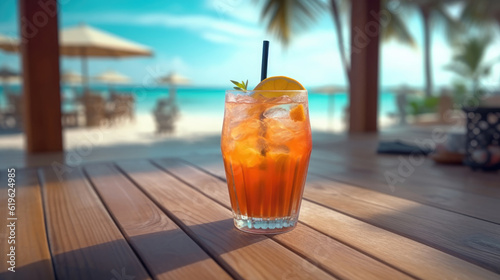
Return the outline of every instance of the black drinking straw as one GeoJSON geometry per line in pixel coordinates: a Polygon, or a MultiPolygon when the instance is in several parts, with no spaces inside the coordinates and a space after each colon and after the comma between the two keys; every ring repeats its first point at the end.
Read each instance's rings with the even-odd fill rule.
{"type": "Polygon", "coordinates": [[[261,73],[261,81],[267,78],[268,59],[269,47],[269,41],[265,40],[264,39],[263,44],[262,58],[261,73]]]}

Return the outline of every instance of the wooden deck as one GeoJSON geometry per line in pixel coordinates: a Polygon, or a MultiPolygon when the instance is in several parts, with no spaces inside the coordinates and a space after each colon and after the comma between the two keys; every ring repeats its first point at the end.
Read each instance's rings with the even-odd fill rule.
{"type": "MultiPolygon", "coordinates": [[[[89,163],[67,171],[60,177],[51,166],[35,168],[16,169],[16,273],[7,271],[7,228],[2,225],[0,279],[228,279],[232,278],[263,279],[500,279],[500,174],[475,173],[462,166],[437,166],[427,159],[413,163],[408,170],[398,168],[407,157],[375,155],[376,137],[340,137],[333,143],[315,143],[298,226],[291,232],[275,236],[251,235],[234,229],[220,154],[215,153],[175,158],[124,160],[101,163],[89,163]],[[395,184],[388,184],[385,176],[391,172],[401,177],[395,184]]],[[[7,173],[5,169],[0,172],[0,218],[8,217],[7,200],[7,173]]]]}

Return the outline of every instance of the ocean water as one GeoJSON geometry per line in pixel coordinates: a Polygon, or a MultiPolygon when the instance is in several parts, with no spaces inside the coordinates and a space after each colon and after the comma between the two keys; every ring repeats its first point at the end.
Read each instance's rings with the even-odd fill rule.
{"type": "MultiPolygon", "coordinates": [[[[191,114],[216,116],[218,115],[222,117],[224,109],[225,88],[204,88],[182,87],[177,89],[177,103],[182,114],[191,114]]],[[[339,93],[329,96],[309,91],[309,107],[311,124],[318,120],[324,121],[327,117],[339,122],[344,116],[344,111],[348,103],[348,97],[347,93],[339,93]],[[333,110],[329,113],[330,105],[333,110]]],[[[150,114],[153,110],[158,99],[169,97],[169,89],[165,87],[155,87],[145,88],[138,86],[113,87],[113,89],[120,92],[134,94],[136,101],[136,114],[150,114]]],[[[379,96],[379,117],[386,117],[391,113],[396,113],[395,95],[392,92],[382,91],[379,96]]],[[[79,94],[81,94],[81,89],[64,86],[62,89],[63,101],[63,111],[69,111],[74,109],[74,104],[69,101],[79,94]]],[[[106,97],[108,96],[108,87],[102,86],[92,86],[92,90],[101,94],[106,97]]],[[[5,108],[7,102],[2,88],[0,86],[0,108],[5,108]]],[[[20,86],[9,86],[11,92],[20,92],[20,86]]]]}

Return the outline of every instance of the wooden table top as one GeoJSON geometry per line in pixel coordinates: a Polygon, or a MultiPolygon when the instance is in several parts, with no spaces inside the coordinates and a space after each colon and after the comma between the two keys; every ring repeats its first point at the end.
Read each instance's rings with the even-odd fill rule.
{"type": "MultiPolygon", "coordinates": [[[[438,166],[426,159],[374,154],[376,140],[340,139],[335,145],[318,145],[314,147],[298,225],[293,231],[278,235],[254,235],[241,232],[234,228],[220,154],[191,156],[182,158],[142,159],[88,164],[76,167],[51,166],[16,170],[16,261],[15,274],[7,270],[7,228],[2,225],[0,279],[227,279],[231,278],[262,279],[500,279],[500,175],[479,173],[462,166],[438,166]],[[395,175],[397,180],[388,185],[387,178],[395,175]],[[412,160],[406,167],[402,162],[412,160]]],[[[0,172],[0,218],[8,217],[7,200],[7,169],[0,172]]]]}

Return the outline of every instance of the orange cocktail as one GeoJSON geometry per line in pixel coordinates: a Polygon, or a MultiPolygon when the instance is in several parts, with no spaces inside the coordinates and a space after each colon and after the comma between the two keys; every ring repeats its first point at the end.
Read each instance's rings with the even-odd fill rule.
{"type": "Polygon", "coordinates": [[[297,220],[312,147],[307,98],[307,90],[258,90],[245,92],[239,91],[228,91],[226,95],[225,114],[221,145],[231,203],[237,228],[254,233],[275,233],[287,231],[294,228],[297,220]]]}

